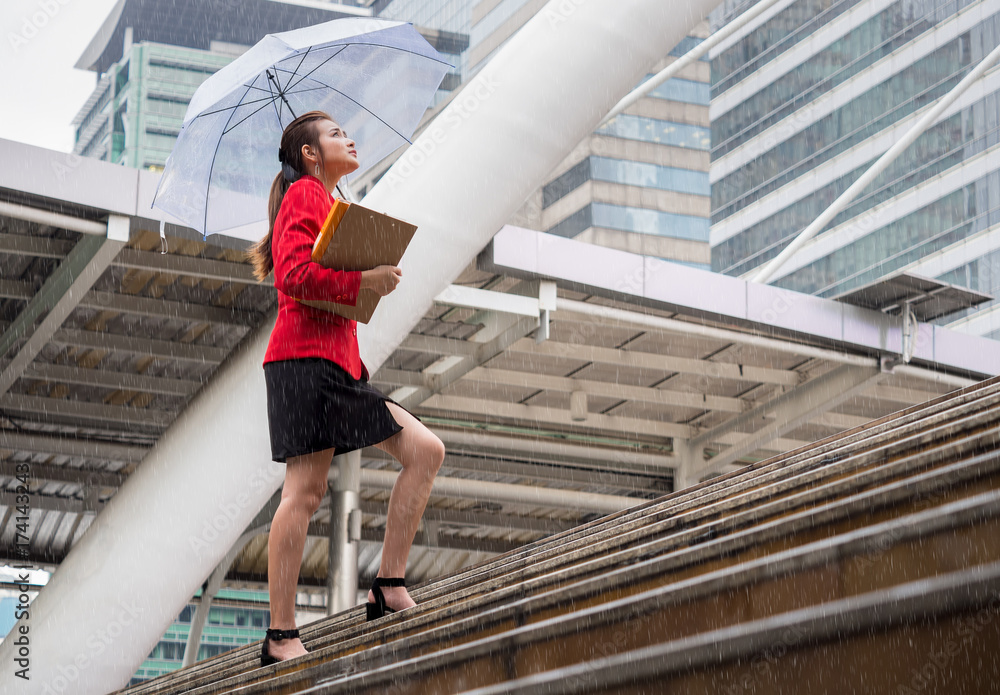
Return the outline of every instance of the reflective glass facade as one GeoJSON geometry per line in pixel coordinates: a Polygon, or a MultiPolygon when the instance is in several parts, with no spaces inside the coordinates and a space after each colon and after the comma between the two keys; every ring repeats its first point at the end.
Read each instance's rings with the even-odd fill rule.
{"type": "Polygon", "coordinates": [[[471,10],[475,0],[392,0],[376,3],[375,8],[380,18],[410,22],[416,26],[450,33],[456,35],[451,39],[440,43],[434,47],[455,67],[449,71],[437,92],[431,106],[435,106],[442,101],[463,82],[468,72],[467,57],[468,39],[471,27],[471,10]]]}
{"type": "Polygon", "coordinates": [[[581,162],[543,188],[543,207],[547,208],[589,180],[601,181],[695,195],[709,195],[710,186],[708,173],[634,161],[591,156],[581,162]]]}
{"type": "Polygon", "coordinates": [[[591,203],[548,230],[549,233],[572,238],[589,228],[593,227],[694,241],[707,242],[709,233],[709,223],[706,218],[676,214],[643,208],[597,203],[591,203]]]}
{"type": "MultiPolygon", "coordinates": [[[[915,186],[922,185],[966,160],[1000,144],[1000,93],[994,93],[932,127],[909,148],[864,192],[843,212],[834,218],[831,227],[835,227],[915,186]]],[[[878,157],[873,157],[831,184],[822,187],[770,217],[719,243],[713,250],[713,267],[721,272],[739,275],[775,257],[783,246],[815,219],[876,161],[878,157]]]]}
{"type": "MultiPolygon", "coordinates": [[[[945,95],[1000,42],[1000,6],[987,0],[902,0],[882,8],[847,0],[799,0],[712,59],[712,99],[729,92],[724,112],[712,119],[712,166],[735,159],[740,165],[712,181],[712,223],[720,228],[713,233],[712,268],[728,274],[745,275],[774,257],[867,170],[885,150],[857,148],[945,95]],[[781,55],[800,61],[789,70],[761,70],[781,55]],[[823,165],[845,172],[833,181],[809,175],[823,165]],[[766,202],[766,216],[758,212],[757,202],[766,202]]],[[[947,250],[952,254],[970,235],[987,233],[1000,223],[1000,80],[993,78],[987,91],[968,92],[960,109],[933,125],[826,227],[826,232],[841,227],[825,255],[800,268],[794,258],[771,284],[832,297],[947,250]],[[921,204],[916,212],[908,207],[916,190],[921,204]],[[960,187],[935,185],[946,176],[960,187]],[[989,174],[963,175],[984,168],[989,174]]],[[[990,261],[975,260],[941,278],[996,295],[1000,287],[990,261]]],[[[749,5],[728,0],[713,17],[716,29],[749,5]]]]}
{"type": "MultiPolygon", "coordinates": [[[[656,255],[708,269],[709,196],[711,192],[707,169],[711,140],[708,111],[711,96],[707,55],[697,62],[644,96],[640,105],[598,129],[583,153],[562,164],[541,189],[540,214],[534,196],[516,223],[536,226],[541,231],[632,248],[655,249],[656,255]],[[630,235],[657,237],[653,243],[630,235]],[[602,185],[584,187],[591,180],[602,185]],[[705,211],[701,217],[691,211],[705,211]]],[[[470,54],[475,55],[467,80],[485,65],[527,21],[531,9],[545,6],[537,0],[478,0],[473,3],[473,16],[477,18],[470,31],[470,54]]],[[[670,50],[670,56],[681,58],[704,39],[688,35],[670,50]]],[[[649,73],[633,86],[639,86],[655,75],[649,73]]]]}
{"type": "Polygon", "coordinates": [[[710,130],[706,128],[650,118],[625,114],[621,114],[595,132],[627,139],[692,149],[708,150],[710,146],[710,130]]]}
{"type": "MultiPolygon", "coordinates": [[[[231,599],[256,602],[259,606],[214,605],[210,608],[206,622],[203,628],[196,661],[200,661],[263,639],[266,627],[270,625],[270,612],[268,608],[268,595],[266,591],[256,591],[221,589],[217,595],[217,600],[231,599]]],[[[129,684],[134,685],[177,670],[181,668],[191,623],[197,608],[197,604],[188,604],[180,613],[131,679],[129,684]]],[[[200,588],[195,596],[201,593],[200,588]]]]}

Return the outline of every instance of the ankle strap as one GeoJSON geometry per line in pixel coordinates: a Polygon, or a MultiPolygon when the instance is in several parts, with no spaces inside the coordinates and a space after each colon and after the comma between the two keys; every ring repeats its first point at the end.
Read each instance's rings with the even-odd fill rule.
{"type": "Polygon", "coordinates": [[[285,630],[268,628],[266,631],[267,635],[271,640],[280,641],[286,639],[293,639],[299,637],[299,630],[297,629],[285,630]]]}
{"type": "Polygon", "coordinates": [[[406,587],[405,578],[402,577],[398,578],[392,578],[376,577],[373,582],[373,586],[386,587],[406,587]]]}

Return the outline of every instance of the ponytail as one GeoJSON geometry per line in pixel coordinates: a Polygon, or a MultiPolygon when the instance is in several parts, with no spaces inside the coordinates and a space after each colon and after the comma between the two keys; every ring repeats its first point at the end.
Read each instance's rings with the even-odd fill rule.
{"type": "Polygon", "coordinates": [[[329,115],[321,111],[311,111],[293,120],[284,130],[279,148],[279,160],[283,168],[276,176],[271,186],[268,202],[269,229],[266,235],[247,250],[244,255],[253,264],[253,274],[260,283],[273,271],[272,239],[275,223],[284,197],[292,183],[297,180],[303,170],[301,150],[303,145],[309,144],[319,151],[319,134],[316,127],[302,127],[307,124],[322,120],[332,120],[329,115]]]}
{"type": "Polygon", "coordinates": [[[283,172],[279,172],[275,178],[271,186],[268,203],[269,228],[267,234],[247,250],[246,255],[253,266],[253,273],[258,282],[263,282],[273,269],[272,240],[274,225],[283,199],[290,185],[283,172]]]}

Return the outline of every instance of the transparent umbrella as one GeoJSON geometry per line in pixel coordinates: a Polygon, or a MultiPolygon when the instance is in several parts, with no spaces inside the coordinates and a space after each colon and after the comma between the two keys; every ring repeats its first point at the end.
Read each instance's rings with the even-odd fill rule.
{"type": "Polygon", "coordinates": [[[268,36],[199,86],[188,107],[179,137],[168,160],[152,204],[207,236],[217,234],[249,240],[260,238],[260,221],[267,219],[267,198],[273,178],[281,168],[276,155],[283,129],[298,115],[317,108],[330,114],[356,142],[360,168],[351,175],[356,178],[408,141],[450,65],[409,23],[352,17],[268,36]]]}

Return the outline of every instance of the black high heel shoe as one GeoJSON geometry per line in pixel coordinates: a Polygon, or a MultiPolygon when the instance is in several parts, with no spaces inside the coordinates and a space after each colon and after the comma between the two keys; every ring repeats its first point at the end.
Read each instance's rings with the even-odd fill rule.
{"type": "Polygon", "coordinates": [[[267,651],[267,645],[270,640],[279,641],[286,639],[293,639],[299,637],[299,629],[285,630],[267,628],[262,646],[261,657],[261,667],[283,661],[271,655],[267,651]]]}
{"type": "Polygon", "coordinates": [[[372,585],[371,590],[375,599],[375,603],[366,602],[367,620],[370,621],[383,617],[388,613],[395,613],[397,610],[389,608],[386,604],[384,595],[380,587],[405,587],[405,578],[390,578],[376,577],[372,585]]]}

